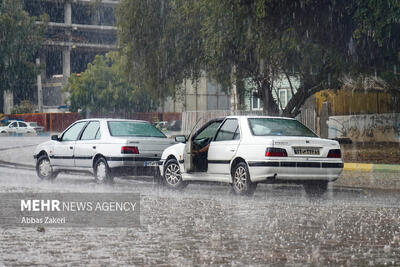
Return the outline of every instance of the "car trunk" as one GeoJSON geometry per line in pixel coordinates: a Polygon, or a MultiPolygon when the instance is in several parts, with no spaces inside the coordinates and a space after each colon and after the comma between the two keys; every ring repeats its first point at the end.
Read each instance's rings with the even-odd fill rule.
{"type": "Polygon", "coordinates": [[[301,158],[326,158],[330,149],[340,149],[336,141],[325,139],[311,137],[287,136],[268,136],[262,137],[258,136],[260,137],[255,137],[260,140],[256,142],[262,143],[265,139],[266,148],[271,146],[267,144],[272,142],[272,147],[277,148],[282,148],[286,150],[288,157],[301,158]]]}
{"type": "Polygon", "coordinates": [[[287,150],[288,157],[305,158],[303,157],[312,158],[326,158],[330,149],[338,149],[336,142],[331,140],[325,139],[305,137],[281,137],[277,138],[273,138],[273,146],[283,148],[287,150]]]}
{"type": "Polygon", "coordinates": [[[150,137],[140,138],[136,137],[134,138],[127,138],[126,144],[130,146],[135,146],[139,149],[139,156],[160,158],[163,151],[168,147],[175,144],[175,141],[171,139],[165,138],[158,138],[150,137]]]}

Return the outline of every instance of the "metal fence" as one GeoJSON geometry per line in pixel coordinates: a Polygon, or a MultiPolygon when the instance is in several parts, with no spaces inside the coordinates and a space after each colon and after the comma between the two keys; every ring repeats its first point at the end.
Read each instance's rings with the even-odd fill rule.
{"type": "Polygon", "coordinates": [[[315,110],[316,109],[303,109],[305,110],[301,110],[301,113],[295,118],[299,121],[305,125],[316,133],[317,133],[317,114],[315,110]]]}
{"type": "MultiPolygon", "coordinates": [[[[196,124],[195,130],[202,126],[206,122],[214,118],[223,117],[231,115],[265,115],[264,111],[241,111],[219,110],[212,111],[188,111],[182,112],[182,131],[181,129],[182,134],[189,134],[196,124]]],[[[316,133],[316,114],[315,110],[308,109],[303,111],[295,118],[311,129],[316,133]]]]}

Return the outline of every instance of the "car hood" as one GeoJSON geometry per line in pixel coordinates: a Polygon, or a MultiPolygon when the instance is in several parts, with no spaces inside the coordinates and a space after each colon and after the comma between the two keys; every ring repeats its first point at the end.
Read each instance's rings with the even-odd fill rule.
{"type": "Polygon", "coordinates": [[[175,155],[176,158],[179,158],[180,154],[183,158],[183,156],[185,145],[184,143],[178,143],[176,144],[171,146],[165,149],[163,153],[161,158],[165,160],[169,155],[175,155]]]}
{"type": "Polygon", "coordinates": [[[39,153],[40,151],[45,150],[47,152],[50,148],[54,147],[54,145],[56,141],[50,140],[45,142],[44,142],[38,145],[37,146],[34,153],[35,155],[39,153]]]}

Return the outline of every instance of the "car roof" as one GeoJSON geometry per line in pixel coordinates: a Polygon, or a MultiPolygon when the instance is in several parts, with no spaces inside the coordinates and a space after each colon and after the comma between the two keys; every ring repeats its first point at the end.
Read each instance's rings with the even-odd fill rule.
{"type": "Polygon", "coordinates": [[[82,119],[77,121],[90,121],[94,120],[103,121],[125,121],[136,122],[140,122],[149,123],[148,121],[142,120],[123,119],[109,118],[92,118],[88,119],[82,119]]]}
{"type": "Polygon", "coordinates": [[[293,118],[286,117],[272,116],[255,115],[229,115],[231,116],[226,116],[226,118],[266,118],[275,119],[279,119],[296,120],[293,118]]]}

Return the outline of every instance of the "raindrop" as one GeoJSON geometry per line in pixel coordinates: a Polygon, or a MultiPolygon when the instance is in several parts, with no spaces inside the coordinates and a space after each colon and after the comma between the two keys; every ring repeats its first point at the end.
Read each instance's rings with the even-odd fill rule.
{"type": "Polygon", "coordinates": [[[355,53],[356,48],[355,43],[353,38],[351,36],[348,47],[349,51],[350,56],[351,55],[354,55],[355,53]]]}
{"type": "Polygon", "coordinates": [[[389,245],[385,245],[384,248],[384,252],[386,253],[390,253],[391,251],[391,246],[389,245]]]}

